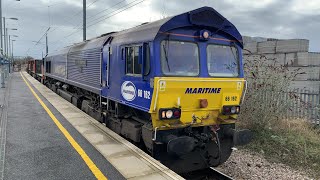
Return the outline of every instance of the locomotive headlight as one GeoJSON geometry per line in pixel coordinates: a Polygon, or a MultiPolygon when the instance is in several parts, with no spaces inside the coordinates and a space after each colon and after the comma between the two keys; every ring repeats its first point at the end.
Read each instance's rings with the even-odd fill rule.
{"type": "Polygon", "coordinates": [[[177,108],[161,108],[159,111],[159,119],[163,120],[168,119],[179,119],[181,116],[181,109],[177,108]]]}
{"type": "Polygon", "coordinates": [[[207,41],[209,39],[210,35],[210,31],[203,29],[204,30],[200,30],[199,34],[200,36],[200,40],[205,41],[207,41]]]}
{"type": "Polygon", "coordinates": [[[209,35],[208,31],[204,31],[202,35],[203,37],[203,38],[207,39],[209,36],[209,35]]]}
{"type": "Polygon", "coordinates": [[[234,106],[232,107],[231,108],[231,112],[230,110],[231,114],[235,114],[236,113],[236,109],[238,109],[234,106]]]}
{"type": "Polygon", "coordinates": [[[173,114],[173,111],[172,110],[168,110],[167,112],[166,110],[166,118],[170,118],[168,119],[172,118],[173,114]]]}

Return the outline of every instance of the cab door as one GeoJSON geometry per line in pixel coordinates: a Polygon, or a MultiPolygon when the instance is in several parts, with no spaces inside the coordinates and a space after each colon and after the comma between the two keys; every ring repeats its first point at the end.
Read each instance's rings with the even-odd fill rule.
{"type": "Polygon", "coordinates": [[[151,99],[153,90],[153,87],[150,87],[150,80],[147,78],[149,74],[150,68],[150,63],[149,46],[147,42],[143,44],[138,44],[128,45],[123,47],[124,55],[125,73],[121,80],[121,85],[120,89],[121,95],[119,98],[126,104],[135,108],[148,112],[150,108],[151,99]]]}
{"type": "Polygon", "coordinates": [[[104,78],[105,76],[105,83],[106,81],[105,86],[108,88],[110,88],[110,74],[111,64],[110,60],[111,58],[112,50],[110,45],[107,45],[106,49],[105,47],[105,52],[102,54],[104,54],[105,64],[105,73],[104,78]]]}
{"type": "Polygon", "coordinates": [[[106,96],[107,90],[108,89],[110,88],[110,73],[111,63],[112,47],[110,43],[111,43],[112,37],[109,37],[106,42],[102,49],[101,62],[101,74],[100,72],[101,78],[101,82],[102,90],[101,94],[106,96]]]}
{"type": "Polygon", "coordinates": [[[102,90],[101,95],[105,98],[128,105],[128,106],[148,112],[150,108],[151,99],[153,90],[153,87],[150,87],[150,60],[146,58],[144,47],[148,47],[142,44],[124,45],[119,46],[115,45],[106,44],[103,49],[102,80],[102,90]],[[146,63],[148,68],[143,68],[146,63]]]}

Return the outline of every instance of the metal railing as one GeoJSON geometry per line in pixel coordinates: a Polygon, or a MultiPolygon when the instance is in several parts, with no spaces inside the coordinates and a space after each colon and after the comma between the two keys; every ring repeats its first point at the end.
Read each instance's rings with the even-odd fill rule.
{"type": "Polygon", "coordinates": [[[293,93],[297,95],[297,97],[296,101],[291,101],[290,108],[287,112],[286,114],[287,118],[301,118],[306,119],[311,122],[319,125],[320,123],[320,105],[319,92],[312,91],[305,89],[295,89],[294,88],[293,93]]]}
{"type": "Polygon", "coordinates": [[[273,108],[276,113],[280,115],[280,118],[287,119],[304,119],[312,123],[320,125],[320,93],[315,91],[304,89],[293,89],[286,92],[268,91],[263,90],[258,92],[256,95],[259,99],[260,102],[264,102],[262,106],[265,108],[273,108]]]}
{"type": "MultiPolygon", "coordinates": [[[[273,106],[284,106],[285,108],[280,109],[285,112],[280,113],[282,118],[289,119],[294,119],[296,118],[308,120],[310,122],[316,124],[320,124],[320,101],[319,96],[320,98],[319,92],[314,91],[305,89],[293,89],[286,92],[265,91],[261,91],[260,97],[262,102],[265,102],[265,104],[273,104],[273,106]]],[[[264,107],[267,108],[269,107],[264,107]]]]}

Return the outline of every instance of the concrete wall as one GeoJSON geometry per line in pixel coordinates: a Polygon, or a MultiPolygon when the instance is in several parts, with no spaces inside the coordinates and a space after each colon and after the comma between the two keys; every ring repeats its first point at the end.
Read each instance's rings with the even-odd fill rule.
{"type": "Polygon", "coordinates": [[[309,46],[309,40],[303,39],[292,39],[288,40],[277,40],[276,43],[276,53],[280,53],[297,52],[308,52],[309,46]]]}
{"type": "Polygon", "coordinates": [[[308,55],[308,64],[314,66],[320,66],[320,52],[309,52],[308,55]]]}
{"type": "Polygon", "coordinates": [[[262,54],[269,53],[289,53],[304,52],[308,52],[309,46],[309,40],[303,39],[291,39],[287,40],[269,39],[265,39],[263,42],[262,40],[264,39],[260,39],[261,41],[255,41],[247,37],[247,38],[244,39],[245,49],[249,50],[253,53],[264,53],[262,54]]]}
{"type": "Polygon", "coordinates": [[[271,60],[276,60],[276,65],[286,65],[291,72],[297,69],[301,69],[298,71],[306,73],[297,75],[291,86],[293,88],[308,89],[312,91],[319,92],[320,86],[320,52],[308,52],[309,48],[309,40],[303,39],[295,39],[283,40],[267,38],[257,37],[252,38],[247,36],[243,38],[244,42],[244,49],[247,49],[248,51],[244,50],[244,59],[251,60],[256,59],[260,59],[260,55],[264,56],[272,62],[271,60]]]}

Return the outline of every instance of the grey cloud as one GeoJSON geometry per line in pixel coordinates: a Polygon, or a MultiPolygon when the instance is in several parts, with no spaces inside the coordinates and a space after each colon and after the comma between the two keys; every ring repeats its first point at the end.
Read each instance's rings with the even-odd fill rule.
{"type": "MultiPolygon", "coordinates": [[[[310,40],[310,51],[320,51],[319,43],[320,37],[317,32],[320,28],[320,15],[309,15],[299,14],[291,10],[294,4],[294,0],[282,1],[275,1],[263,7],[257,8],[246,8],[240,5],[241,1],[234,3],[226,3],[230,1],[201,0],[197,1],[191,0],[145,0],[151,2],[150,9],[160,16],[171,16],[203,6],[210,6],[214,8],[233,23],[243,35],[252,36],[261,36],[277,38],[305,38],[310,40]]],[[[26,50],[35,45],[30,41],[37,41],[42,36],[49,24],[48,19],[48,6],[43,1],[35,0],[28,0],[28,2],[22,1],[17,5],[8,6],[4,14],[8,17],[10,16],[19,18],[19,31],[14,33],[20,36],[15,44],[17,55],[25,56],[26,50]]],[[[50,0],[51,4],[53,4],[50,8],[50,24],[52,27],[49,33],[49,46],[51,51],[82,40],[81,24],[82,18],[81,7],[71,3],[66,3],[62,0],[58,1],[50,0]],[[76,33],[72,34],[78,29],[76,33]],[[69,37],[65,37],[71,34],[69,37]]],[[[143,23],[138,19],[134,22],[128,22],[124,24],[115,21],[113,17],[89,28],[87,33],[89,38],[111,31],[116,31],[143,23]]],[[[98,17],[89,18],[99,12],[105,10],[105,12],[100,14],[105,16],[109,13],[124,5],[131,3],[134,0],[127,0],[120,5],[109,9],[113,5],[121,1],[107,0],[99,0],[88,9],[87,13],[88,21],[88,25],[93,24],[92,20],[98,17]]],[[[29,51],[31,55],[40,56],[44,46],[39,45],[29,51]]],[[[95,0],[87,0],[88,5],[95,0]]],[[[155,16],[147,14],[145,16],[155,16]]]]}

